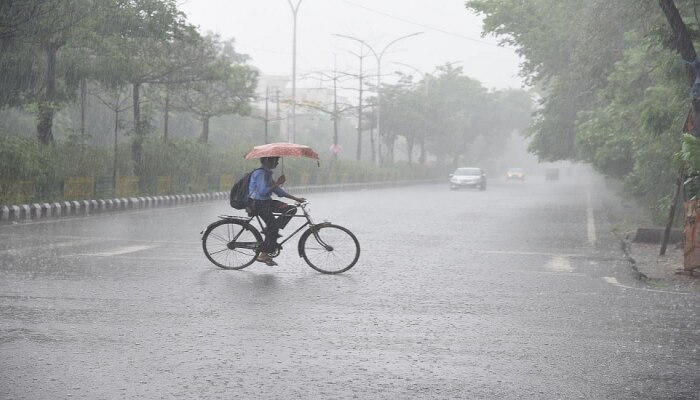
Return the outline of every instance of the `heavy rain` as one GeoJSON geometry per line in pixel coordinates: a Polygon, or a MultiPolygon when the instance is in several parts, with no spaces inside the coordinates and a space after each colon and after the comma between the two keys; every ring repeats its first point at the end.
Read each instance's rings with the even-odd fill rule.
{"type": "Polygon", "coordinates": [[[0,5],[0,399],[700,399],[700,139],[700,68],[695,49],[699,26],[696,1],[452,0],[260,0],[252,3],[215,0],[1,0],[0,5]]]}

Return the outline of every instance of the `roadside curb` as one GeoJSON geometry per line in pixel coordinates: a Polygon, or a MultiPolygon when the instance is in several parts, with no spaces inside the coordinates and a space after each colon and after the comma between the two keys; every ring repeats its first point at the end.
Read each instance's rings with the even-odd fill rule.
{"type": "MultiPolygon", "coordinates": [[[[23,221],[42,219],[92,215],[113,212],[173,206],[210,201],[226,200],[230,197],[228,192],[210,192],[206,193],[186,194],[106,199],[80,200],[46,203],[38,203],[1,206],[0,211],[0,224],[23,221]]],[[[305,193],[365,189],[377,189],[390,187],[442,182],[436,179],[428,180],[410,180],[387,182],[352,183],[315,186],[300,186],[287,188],[291,193],[305,193]]]]}
{"type": "Polygon", "coordinates": [[[47,203],[39,203],[4,206],[0,209],[0,222],[8,222],[49,218],[54,218],[89,215],[120,211],[172,206],[181,204],[224,199],[228,197],[228,193],[216,192],[182,195],[156,196],[87,200],[70,201],[47,203]]]}
{"type": "Polygon", "coordinates": [[[639,243],[623,238],[618,237],[625,258],[634,276],[647,288],[654,290],[664,290],[676,293],[700,293],[700,281],[698,277],[683,272],[682,268],[684,255],[682,249],[674,246],[668,247],[665,255],[659,255],[659,244],[639,243]]]}
{"type": "Polygon", "coordinates": [[[624,257],[628,263],[635,276],[638,280],[645,280],[649,279],[648,276],[640,271],[637,265],[637,261],[631,256],[631,242],[623,238],[618,236],[618,241],[619,239],[621,249],[624,255],[624,257]]]}

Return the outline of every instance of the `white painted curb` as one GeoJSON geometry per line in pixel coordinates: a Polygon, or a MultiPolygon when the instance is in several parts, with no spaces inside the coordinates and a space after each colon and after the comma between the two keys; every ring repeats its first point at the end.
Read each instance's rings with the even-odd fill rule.
{"type": "MultiPolygon", "coordinates": [[[[212,192],[210,193],[182,194],[163,196],[155,196],[124,198],[55,202],[51,203],[11,205],[5,205],[0,208],[0,223],[37,219],[56,218],[71,216],[84,216],[124,210],[136,210],[146,208],[165,207],[198,202],[228,200],[229,192],[212,192]]],[[[318,186],[299,186],[286,188],[293,193],[303,193],[390,187],[439,182],[438,180],[416,180],[409,181],[355,183],[324,185],[318,186]]]]}

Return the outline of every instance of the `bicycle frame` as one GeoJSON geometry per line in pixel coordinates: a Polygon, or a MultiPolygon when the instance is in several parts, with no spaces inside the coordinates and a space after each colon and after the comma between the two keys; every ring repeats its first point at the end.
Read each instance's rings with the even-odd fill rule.
{"type": "MultiPolygon", "coordinates": [[[[305,218],[307,222],[305,222],[290,234],[283,238],[279,245],[283,245],[298,233],[305,229],[304,228],[309,227],[316,240],[328,251],[332,251],[333,247],[325,243],[318,234],[317,226],[321,226],[331,223],[329,222],[324,222],[320,224],[314,223],[309,213],[306,209],[308,202],[304,203],[297,203],[296,206],[302,210],[303,215],[295,215],[291,218],[305,218]]],[[[250,224],[254,219],[257,220],[259,226],[262,228],[266,226],[258,214],[245,218],[246,217],[226,216],[220,216],[220,218],[235,218],[250,224]]],[[[283,213],[273,213],[274,217],[279,217],[283,213]]],[[[301,257],[301,248],[297,249],[301,257]]]]}

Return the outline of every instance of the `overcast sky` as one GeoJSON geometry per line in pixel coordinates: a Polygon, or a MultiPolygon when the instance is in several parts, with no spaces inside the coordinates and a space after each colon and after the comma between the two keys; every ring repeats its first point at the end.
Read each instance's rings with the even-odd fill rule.
{"type": "MultiPolygon", "coordinates": [[[[356,73],[359,69],[359,60],[355,54],[360,53],[360,43],[332,35],[337,34],[352,36],[365,41],[379,54],[392,40],[417,32],[424,32],[419,35],[400,40],[389,47],[382,58],[383,81],[391,80],[391,73],[396,70],[416,75],[416,69],[424,73],[434,72],[436,66],[452,63],[463,68],[464,74],[480,81],[487,88],[520,88],[523,81],[517,76],[519,59],[512,48],[498,47],[496,38],[480,36],[482,24],[480,18],[468,12],[464,6],[464,0],[302,0],[297,13],[297,77],[313,71],[331,71],[335,69],[356,73]]],[[[200,27],[203,32],[212,31],[221,35],[223,39],[234,38],[237,44],[236,50],[252,57],[251,64],[259,68],[264,74],[292,75],[292,49],[293,15],[288,0],[180,0],[180,9],[186,13],[190,22],[200,27]]],[[[376,73],[377,59],[371,56],[365,59],[364,72],[368,74],[376,73]]],[[[300,0],[291,0],[294,5],[300,0]]]]}

